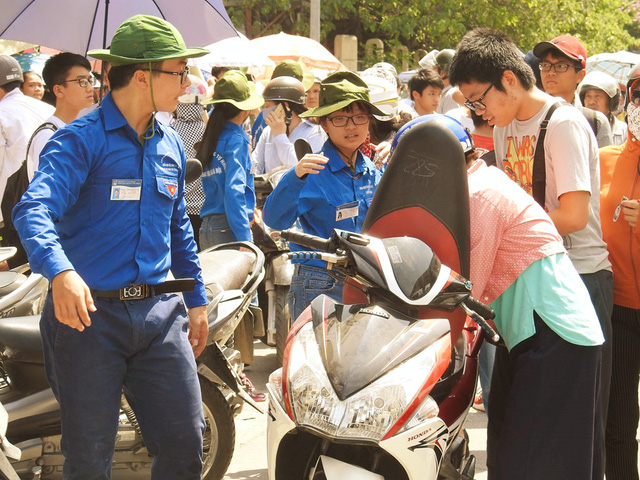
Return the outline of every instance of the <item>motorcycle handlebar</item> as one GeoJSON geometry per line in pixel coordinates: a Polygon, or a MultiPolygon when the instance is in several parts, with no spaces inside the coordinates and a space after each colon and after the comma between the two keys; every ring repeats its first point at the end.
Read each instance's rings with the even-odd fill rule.
{"type": "Polygon", "coordinates": [[[472,297],[468,297],[464,302],[466,306],[477,313],[481,316],[486,320],[491,320],[495,319],[495,313],[492,308],[479,301],[472,297]]]}
{"type": "Polygon", "coordinates": [[[290,230],[283,230],[281,233],[281,237],[289,241],[305,247],[326,252],[331,252],[331,240],[312,235],[297,232],[290,230]]]}

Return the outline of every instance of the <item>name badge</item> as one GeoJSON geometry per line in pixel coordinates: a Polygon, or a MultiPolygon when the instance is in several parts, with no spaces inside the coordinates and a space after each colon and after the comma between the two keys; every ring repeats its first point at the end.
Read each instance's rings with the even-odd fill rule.
{"type": "Polygon", "coordinates": [[[357,217],[359,213],[359,205],[358,201],[354,201],[337,207],[336,212],[336,221],[339,221],[351,218],[357,217]]]}
{"type": "Polygon", "coordinates": [[[141,196],[142,179],[114,179],[112,182],[111,195],[110,200],[115,201],[139,201],[141,196]]]}

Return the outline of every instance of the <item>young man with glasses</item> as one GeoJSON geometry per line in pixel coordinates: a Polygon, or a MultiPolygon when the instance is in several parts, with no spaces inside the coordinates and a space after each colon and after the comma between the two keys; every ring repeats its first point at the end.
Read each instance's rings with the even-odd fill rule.
{"type": "MultiPolygon", "coordinates": [[[[186,159],[178,133],[155,122],[154,111],[173,111],[189,83],[185,75],[187,58],[207,54],[205,49],[187,48],[179,32],[169,23],[156,17],[137,15],[123,22],[113,37],[110,50],[91,50],[88,55],[113,62],[109,75],[111,90],[100,107],[57,131],[41,151],[39,170],[12,214],[33,271],[45,275],[51,283],[40,322],[47,377],[60,405],[65,479],[110,478],[122,391],[136,414],[146,446],[153,458],[151,478],[201,479],[204,420],[195,359],[205,348],[207,335],[206,297],[192,232],[183,197],[186,159]],[[169,270],[180,280],[167,280],[169,270]],[[183,292],[184,302],[175,292],[183,292]]],[[[66,88],[89,88],[89,78],[67,77],[66,88]]]]}
{"type": "MultiPolygon", "coordinates": [[[[477,29],[467,34],[460,43],[451,68],[451,80],[467,98],[467,105],[494,126],[494,140],[497,164],[545,209],[562,237],[570,259],[587,287],[606,338],[610,323],[613,283],[606,245],[602,240],[599,218],[599,187],[598,150],[595,137],[583,115],[571,105],[559,105],[548,119],[548,112],[559,100],[537,89],[533,73],[507,35],[487,29],[477,29]],[[541,123],[548,120],[545,137],[540,143],[541,123]]],[[[498,349],[489,405],[489,441],[488,446],[490,479],[558,479],[575,478],[599,480],[603,478],[603,406],[600,396],[600,346],[575,334],[556,335],[554,348],[540,348],[537,356],[529,357],[529,361],[550,362],[558,367],[550,371],[555,377],[538,382],[539,371],[522,362],[524,350],[536,348],[536,330],[529,339],[510,349],[498,349]],[[576,344],[590,350],[590,360],[576,369],[571,351],[576,344]],[[555,385],[567,385],[567,392],[548,391],[543,384],[561,378],[555,385]],[[539,417],[529,415],[537,410],[541,401],[547,411],[539,417]]],[[[603,361],[602,372],[606,375],[611,363],[603,361]]],[[[544,307],[531,304],[533,310],[544,307]]]]}
{"type": "MultiPolygon", "coordinates": [[[[303,118],[316,117],[328,137],[320,152],[307,154],[291,169],[285,174],[268,198],[263,210],[264,222],[272,228],[280,230],[290,228],[298,219],[304,232],[327,239],[335,228],[359,233],[381,175],[369,158],[359,151],[369,132],[370,115],[385,115],[382,111],[370,102],[368,85],[356,74],[346,71],[338,71],[322,80],[318,106],[300,115],[303,118]]],[[[324,294],[341,301],[343,284],[327,273],[326,266],[321,260],[305,260],[296,264],[289,293],[289,309],[292,320],[296,319],[316,296],[324,294]]],[[[295,244],[289,244],[292,251],[309,250],[295,244]]]]}
{"type": "Polygon", "coordinates": [[[612,134],[610,125],[605,115],[583,107],[577,94],[577,86],[584,80],[587,54],[585,47],[578,39],[570,35],[562,35],[550,41],[539,42],[532,51],[540,59],[539,68],[544,91],[552,96],[561,98],[580,109],[589,121],[598,141],[598,147],[601,148],[612,144],[612,134]]]}

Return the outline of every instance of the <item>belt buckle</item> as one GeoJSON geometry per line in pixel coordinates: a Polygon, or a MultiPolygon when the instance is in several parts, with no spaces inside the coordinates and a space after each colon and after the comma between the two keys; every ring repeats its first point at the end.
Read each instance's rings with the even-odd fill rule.
{"type": "Polygon", "coordinates": [[[149,296],[149,292],[148,285],[144,284],[133,284],[119,289],[119,296],[120,300],[135,300],[144,299],[149,296]]]}

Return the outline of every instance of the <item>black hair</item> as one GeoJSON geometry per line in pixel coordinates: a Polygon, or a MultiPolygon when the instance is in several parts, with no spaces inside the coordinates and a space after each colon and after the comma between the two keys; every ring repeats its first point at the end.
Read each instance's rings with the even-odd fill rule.
{"type": "Polygon", "coordinates": [[[197,149],[196,158],[202,163],[203,168],[207,168],[211,165],[213,154],[215,151],[220,134],[226,122],[231,119],[237,116],[242,110],[227,102],[215,103],[215,107],[209,119],[201,142],[193,147],[197,149]]]}
{"type": "Polygon", "coordinates": [[[525,90],[530,91],[535,85],[535,78],[531,68],[527,65],[518,49],[508,36],[500,32],[486,28],[478,28],[466,34],[458,45],[451,66],[449,74],[451,85],[474,82],[483,83],[490,83],[498,90],[504,93],[505,89],[502,84],[502,76],[505,71],[511,71],[519,80],[525,90]]]}
{"type": "MultiPolygon", "coordinates": [[[[298,116],[308,110],[306,106],[303,104],[299,104],[292,102],[291,102],[279,100],[275,101],[276,104],[282,103],[282,104],[286,103],[288,106],[289,110],[290,110],[298,115],[298,116]]],[[[285,105],[283,105],[284,109],[285,105]]]]}
{"type": "Polygon", "coordinates": [[[17,88],[21,87],[22,83],[24,83],[19,80],[14,80],[16,81],[9,82],[1,86],[0,87],[1,88],[7,93],[17,88]]]}
{"type": "Polygon", "coordinates": [[[385,121],[372,117],[369,126],[369,131],[372,143],[377,144],[383,141],[389,141],[393,139],[392,135],[394,135],[407,123],[412,120],[411,115],[405,112],[399,112],[393,119],[385,121]]]}
{"type": "Polygon", "coordinates": [[[43,78],[45,83],[50,90],[53,86],[62,84],[65,81],[70,69],[76,66],[86,68],[90,73],[91,69],[91,66],[89,62],[84,56],[69,52],[62,52],[52,57],[47,60],[43,69],[43,78]]]}
{"type": "Polygon", "coordinates": [[[218,78],[219,76],[227,71],[231,70],[229,69],[231,68],[227,67],[214,66],[211,70],[211,74],[214,78],[218,78]]]}
{"type": "Polygon", "coordinates": [[[421,95],[424,89],[430,86],[442,89],[444,88],[443,80],[433,69],[421,69],[409,79],[408,84],[409,98],[413,100],[412,92],[416,92],[421,95]]]}
{"type": "MultiPolygon", "coordinates": [[[[159,69],[163,69],[163,62],[151,62],[147,63],[138,63],[119,66],[113,65],[108,73],[108,78],[111,91],[117,90],[126,87],[130,82],[135,72],[139,70],[149,71],[151,65],[157,65],[159,69]]],[[[152,76],[156,76],[161,75],[158,73],[152,72],[152,76]]]]}

